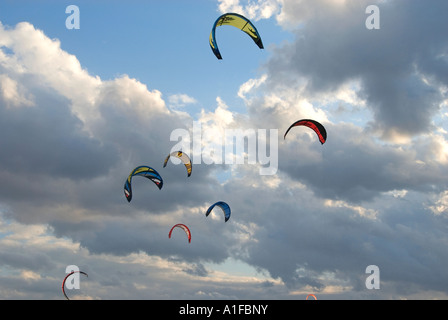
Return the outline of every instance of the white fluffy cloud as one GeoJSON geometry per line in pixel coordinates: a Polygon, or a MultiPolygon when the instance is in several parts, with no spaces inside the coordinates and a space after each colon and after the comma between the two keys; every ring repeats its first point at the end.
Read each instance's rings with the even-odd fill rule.
{"type": "Polygon", "coordinates": [[[250,19],[254,19],[255,21],[261,19],[267,19],[278,13],[281,5],[282,1],[274,0],[252,1],[248,1],[242,4],[241,4],[239,0],[220,0],[218,6],[221,13],[231,12],[235,12],[243,15],[250,19]]]}
{"type": "Polygon", "coordinates": [[[175,109],[184,107],[189,104],[193,104],[197,103],[197,100],[196,99],[185,94],[176,94],[169,96],[169,98],[168,98],[170,106],[175,109]]]}
{"type": "Polygon", "coordinates": [[[10,78],[5,74],[1,74],[0,77],[0,86],[2,95],[4,100],[7,107],[33,106],[34,104],[32,96],[29,96],[24,90],[22,86],[14,80],[10,78]]]}

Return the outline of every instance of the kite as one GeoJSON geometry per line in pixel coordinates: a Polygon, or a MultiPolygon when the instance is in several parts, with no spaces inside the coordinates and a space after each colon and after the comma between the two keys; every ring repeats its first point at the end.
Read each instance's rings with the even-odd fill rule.
{"type": "Polygon", "coordinates": [[[163,184],[163,180],[161,176],[153,168],[146,166],[140,166],[132,170],[125,183],[124,188],[124,193],[128,202],[130,202],[132,198],[132,194],[131,181],[133,176],[140,176],[145,177],[149,179],[155,183],[159,189],[159,190],[162,189],[163,184]]]}
{"type": "Polygon", "coordinates": [[[175,151],[168,155],[164,162],[163,167],[166,167],[168,161],[171,156],[173,156],[178,158],[182,161],[186,168],[188,177],[190,177],[192,169],[192,164],[190,159],[187,154],[182,152],[183,151],[175,151]]]}
{"type": "Polygon", "coordinates": [[[311,297],[315,299],[313,300],[317,300],[317,297],[313,294],[309,294],[306,296],[306,300],[307,300],[311,297]]]}
{"type": "Polygon", "coordinates": [[[81,273],[88,277],[88,274],[82,271],[72,271],[71,273],[67,274],[63,280],[62,285],[62,291],[64,295],[67,300],[70,300],[66,294],[65,291],[65,283],[69,276],[70,276],[77,272],[81,273]]]}
{"type": "Polygon", "coordinates": [[[323,125],[318,122],[314,120],[308,119],[303,119],[295,122],[289,127],[284,135],[284,139],[285,139],[287,134],[292,127],[299,126],[306,126],[314,130],[318,137],[321,144],[324,144],[326,140],[327,136],[327,134],[325,129],[323,125]]]}
{"type": "Polygon", "coordinates": [[[182,224],[177,224],[173,226],[169,232],[169,238],[171,238],[171,236],[173,229],[177,227],[183,229],[187,235],[189,243],[191,243],[191,233],[189,229],[186,225],[182,224]]]}
{"type": "Polygon", "coordinates": [[[226,223],[229,219],[231,214],[231,212],[230,208],[228,204],[222,201],[219,201],[209,207],[206,213],[206,216],[208,216],[215,206],[217,206],[221,208],[225,216],[225,221],[226,223]]]}
{"type": "Polygon", "coordinates": [[[216,27],[224,25],[228,25],[233,26],[243,31],[251,37],[253,41],[257,44],[260,49],[264,48],[261,38],[256,28],[248,19],[243,16],[239,14],[233,13],[225,13],[219,17],[215,22],[211,31],[209,38],[210,46],[213,52],[218,59],[222,59],[220,52],[217,45],[215,34],[216,27]]]}

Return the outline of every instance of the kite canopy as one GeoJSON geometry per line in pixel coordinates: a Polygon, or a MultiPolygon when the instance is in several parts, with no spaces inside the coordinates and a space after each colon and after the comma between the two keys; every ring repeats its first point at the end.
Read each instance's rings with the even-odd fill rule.
{"type": "Polygon", "coordinates": [[[306,296],[306,300],[307,300],[311,297],[315,300],[317,300],[317,297],[313,294],[309,294],[306,296]]]}
{"type": "Polygon", "coordinates": [[[189,178],[190,177],[192,170],[192,164],[190,159],[187,154],[182,152],[183,151],[175,151],[168,155],[164,162],[163,167],[166,167],[168,161],[171,156],[173,156],[179,158],[185,166],[187,170],[187,174],[189,178]]]}
{"type": "Polygon", "coordinates": [[[66,281],[68,278],[70,276],[77,272],[83,274],[88,277],[88,274],[82,271],[72,271],[71,273],[67,274],[63,280],[62,285],[62,291],[64,295],[67,300],[70,300],[66,294],[65,289],[65,285],[66,281]]]}
{"type": "Polygon", "coordinates": [[[159,189],[162,189],[163,184],[163,180],[161,176],[152,168],[148,166],[139,166],[134,169],[130,174],[127,179],[124,186],[124,193],[128,202],[130,202],[132,198],[132,189],[131,185],[132,177],[135,176],[141,176],[151,180],[152,181],[156,184],[159,189]]]}
{"type": "Polygon", "coordinates": [[[206,213],[206,216],[208,216],[215,206],[217,206],[221,208],[225,216],[225,221],[226,223],[229,219],[231,214],[231,210],[228,204],[222,201],[219,201],[209,207],[206,213]]]}
{"type": "Polygon", "coordinates": [[[260,49],[264,48],[261,38],[255,26],[248,19],[241,15],[236,13],[225,13],[219,17],[215,22],[211,31],[209,38],[210,46],[213,52],[218,59],[222,59],[216,40],[215,32],[217,27],[224,25],[228,25],[233,26],[241,30],[250,36],[260,49]]]}
{"type": "Polygon", "coordinates": [[[171,235],[173,231],[173,229],[178,228],[180,228],[184,230],[187,235],[189,243],[191,243],[191,233],[189,229],[186,225],[182,224],[177,224],[173,226],[169,232],[169,238],[171,238],[171,235]]]}
{"type": "Polygon", "coordinates": [[[288,128],[284,135],[284,139],[285,139],[287,134],[290,130],[292,127],[299,126],[305,126],[310,128],[315,131],[318,137],[321,144],[324,144],[327,138],[327,134],[325,129],[323,125],[318,122],[314,120],[308,119],[303,119],[295,122],[288,128]]]}

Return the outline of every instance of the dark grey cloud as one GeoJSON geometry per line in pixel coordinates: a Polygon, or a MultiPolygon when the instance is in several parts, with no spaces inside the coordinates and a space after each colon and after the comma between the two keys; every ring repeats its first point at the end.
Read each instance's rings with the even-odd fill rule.
{"type": "Polygon", "coordinates": [[[3,266],[7,266],[15,268],[25,268],[31,270],[44,270],[52,266],[52,258],[45,254],[38,252],[29,252],[25,255],[21,252],[1,252],[0,255],[1,263],[3,266]]]}
{"type": "Polygon", "coordinates": [[[8,107],[4,99],[0,99],[0,124],[3,133],[0,138],[2,149],[0,155],[0,164],[3,171],[15,172],[19,174],[29,174],[30,176],[47,175],[57,178],[66,178],[74,180],[93,178],[106,173],[111,166],[117,161],[117,151],[108,143],[103,144],[97,139],[89,137],[82,129],[82,122],[71,112],[69,102],[65,98],[48,88],[42,88],[37,83],[27,88],[33,92],[35,106],[8,107]]]}
{"type": "MultiPolygon", "coordinates": [[[[448,256],[444,250],[444,239],[448,221],[446,217],[433,215],[427,208],[425,204],[428,200],[424,193],[410,192],[406,197],[398,199],[388,195],[360,206],[322,201],[305,188],[301,190],[290,187],[286,183],[280,188],[273,189],[263,188],[244,192],[245,204],[238,202],[233,204],[241,214],[238,218],[240,223],[252,229],[251,240],[243,245],[244,250],[240,252],[236,251],[229,254],[261,270],[267,270],[272,277],[281,279],[289,289],[304,289],[311,287],[318,292],[329,285],[353,287],[353,291],[367,294],[365,283],[367,276],[365,270],[368,265],[377,265],[380,269],[383,288],[382,296],[399,296],[427,290],[445,292],[448,279],[444,273],[443,268],[448,256]]],[[[234,192],[241,193],[242,187],[237,185],[234,192]]]]}
{"type": "Polygon", "coordinates": [[[430,145],[425,146],[412,145],[407,148],[398,148],[393,145],[378,144],[375,139],[358,128],[343,123],[326,125],[330,137],[322,147],[316,139],[295,139],[279,151],[279,169],[310,187],[317,197],[347,200],[351,202],[358,202],[371,200],[385,192],[395,190],[409,189],[423,191],[435,191],[434,187],[440,192],[446,188],[447,174],[446,165],[430,159],[432,151],[430,145]],[[420,152],[414,152],[417,146],[420,152]]]}
{"type": "MultiPolygon", "coordinates": [[[[440,12],[447,6],[445,2],[435,1],[430,4],[417,1],[390,1],[373,3],[369,1],[348,1],[339,4],[323,1],[304,2],[298,6],[286,0],[283,7],[283,16],[303,23],[294,31],[296,38],[273,49],[273,54],[264,66],[267,73],[266,82],[251,92],[252,96],[247,101],[248,111],[252,121],[259,127],[279,129],[279,169],[312,189],[317,197],[346,200],[357,203],[371,200],[387,191],[404,189],[441,192],[446,189],[447,173],[445,162],[436,160],[443,146],[433,147],[437,137],[431,136],[436,130],[433,120],[440,115],[440,104],[447,98],[442,89],[446,84],[443,70],[447,67],[445,56],[448,43],[442,31],[446,29],[446,20],[440,12]],[[359,101],[364,100],[372,118],[362,127],[356,128],[350,122],[358,118],[348,111],[345,118],[335,115],[327,104],[332,100],[331,96],[348,83],[360,83],[360,89],[356,91],[359,101]],[[303,135],[303,131],[297,130],[284,141],[282,136],[291,121],[316,116],[327,128],[328,140],[323,146],[303,135]],[[375,3],[380,9],[380,30],[369,30],[365,27],[366,7],[375,3]],[[299,104],[304,100],[314,105],[311,109],[299,104]],[[408,138],[407,143],[400,145],[403,137],[408,138]],[[299,9],[307,6],[305,13],[299,9]]],[[[352,110],[365,106],[353,105],[352,110]]],[[[341,103],[336,96],[333,101],[341,103]]]]}
{"type": "Polygon", "coordinates": [[[189,274],[198,276],[203,277],[205,277],[209,275],[209,273],[205,267],[203,266],[205,265],[198,263],[200,264],[193,264],[188,266],[187,268],[183,269],[183,271],[189,274]]]}
{"type": "MultiPolygon", "coordinates": [[[[432,130],[431,120],[439,109],[439,105],[445,98],[438,89],[441,85],[447,86],[446,76],[447,62],[444,58],[448,44],[444,31],[448,28],[447,22],[443,14],[448,9],[446,1],[434,1],[427,3],[420,1],[403,1],[399,0],[376,3],[369,1],[348,1],[342,7],[321,5],[315,11],[315,15],[306,20],[303,27],[297,30],[295,40],[274,50],[274,55],[266,65],[271,81],[270,86],[288,85],[302,81],[306,81],[306,93],[311,96],[326,92],[332,92],[348,81],[353,80],[361,80],[362,88],[358,95],[366,99],[374,117],[373,127],[382,131],[387,139],[397,132],[405,136],[414,135],[432,130]],[[368,30],[365,26],[365,21],[368,16],[365,12],[366,6],[376,4],[380,10],[380,30],[368,30]],[[433,80],[428,83],[427,79],[433,80]]],[[[313,2],[306,5],[318,6],[320,2],[313,2]]]]}

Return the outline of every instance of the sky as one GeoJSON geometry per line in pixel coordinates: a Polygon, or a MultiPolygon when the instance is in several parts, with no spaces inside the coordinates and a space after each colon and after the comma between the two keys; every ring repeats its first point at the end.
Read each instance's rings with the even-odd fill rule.
{"type": "Polygon", "coordinates": [[[312,292],[319,299],[448,299],[448,73],[447,0],[298,0],[96,1],[0,1],[0,8],[0,299],[64,300],[60,287],[68,266],[75,265],[89,277],[80,277],[80,289],[66,290],[71,299],[115,300],[120,299],[268,299],[301,300],[312,292]],[[244,15],[256,26],[265,47],[260,50],[248,36],[234,27],[217,27],[216,37],[223,60],[217,60],[207,41],[215,20],[227,11],[244,15]],[[127,202],[122,188],[130,172],[139,165],[152,166],[164,179],[160,190],[150,181],[137,176],[132,180],[133,200],[127,202]],[[328,140],[322,145],[311,128],[294,127],[284,139],[283,135],[293,121],[312,118],[325,126],[328,140]],[[180,162],[162,163],[170,152],[180,147],[194,159],[191,177],[180,162]],[[244,151],[228,143],[227,132],[248,132],[244,151]],[[220,200],[227,202],[233,211],[227,223],[218,207],[205,217],[207,207],[220,200]],[[79,28],[67,28],[66,21],[74,21],[69,5],[79,8],[79,28]],[[172,225],[185,223],[191,231],[191,244],[181,228],[168,237],[172,225]],[[371,265],[378,267],[377,288],[369,287],[371,265]]]}

